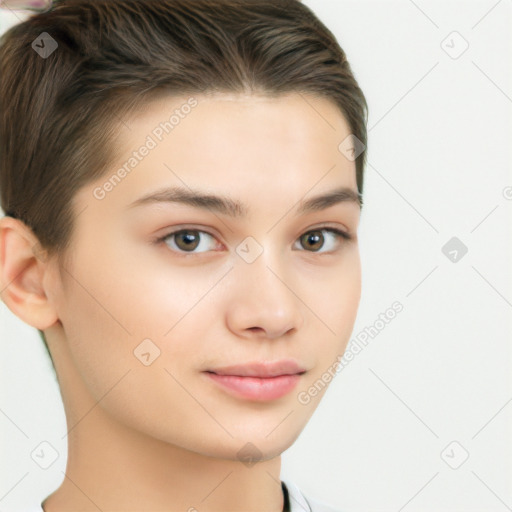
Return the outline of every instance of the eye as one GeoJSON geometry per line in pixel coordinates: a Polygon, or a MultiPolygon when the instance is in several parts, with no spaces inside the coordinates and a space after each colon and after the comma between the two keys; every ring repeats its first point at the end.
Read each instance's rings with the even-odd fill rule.
{"type": "Polygon", "coordinates": [[[209,250],[209,241],[216,240],[214,236],[204,231],[193,229],[185,229],[172,232],[159,239],[160,242],[164,242],[177,252],[182,252],[195,254],[196,253],[205,252],[209,250]],[[203,250],[194,251],[199,248],[203,250]]]}
{"type": "Polygon", "coordinates": [[[319,228],[305,233],[297,240],[304,246],[309,246],[313,249],[307,252],[312,252],[319,253],[319,246],[323,246],[326,238],[322,233],[325,232],[329,233],[327,240],[331,239],[331,244],[326,244],[331,247],[326,250],[321,252],[330,252],[336,250],[337,246],[341,244],[343,240],[350,240],[353,238],[348,233],[334,228],[319,228]]]}
{"type": "MultiPolygon", "coordinates": [[[[204,252],[208,252],[210,248],[215,247],[215,236],[207,232],[196,229],[183,229],[171,232],[156,240],[155,243],[164,243],[168,246],[175,252],[182,255],[187,253],[191,255],[204,252]]],[[[351,240],[352,236],[341,230],[326,227],[308,231],[299,237],[297,243],[310,248],[307,252],[321,253],[335,251],[338,246],[342,244],[343,240],[351,240]],[[321,246],[324,246],[326,238],[328,242],[326,251],[320,251],[321,246]],[[323,233],[330,234],[326,237],[323,233]]]]}

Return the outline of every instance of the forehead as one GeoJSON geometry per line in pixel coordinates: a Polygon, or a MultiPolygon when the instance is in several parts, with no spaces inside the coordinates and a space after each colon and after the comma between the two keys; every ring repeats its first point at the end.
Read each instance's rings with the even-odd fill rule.
{"type": "Polygon", "coordinates": [[[284,151],[291,145],[296,152],[302,148],[310,151],[315,147],[324,146],[318,151],[325,151],[327,145],[337,155],[339,144],[351,131],[348,123],[337,105],[327,99],[302,93],[293,93],[272,97],[263,95],[218,93],[211,95],[196,95],[173,97],[162,97],[144,105],[120,126],[119,139],[122,145],[128,150],[139,143],[141,135],[150,134],[160,142],[172,145],[172,141],[189,143],[196,141],[198,145],[196,155],[201,156],[200,143],[209,148],[213,145],[217,146],[216,156],[220,157],[232,155],[235,143],[243,141],[247,152],[252,148],[251,141],[265,141],[266,147],[260,147],[259,157],[263,157],[265,148],[268,151],[278,146],[284,151]],[[230,149],[229,154],[224,153],[222,149],[230,149]]]}
{"type": "Polygon", "coordinates": [[[285,197],[286,201],[298,201],[311,190],[311,195],[346,186],[357,191],[355,163],[346,158],[339,148],[340,144],[351,132],[349,125],[337,106],[328,99],[296,93],[277,97],[225,94],[163,97],[148,103],[120,126],[117,140],[121,158],[111,169],[109,173],[92,186],[98,186],[124,164],[126,177],[108,194],[109,202],[123,207],[156,190],[174,186],[205,191],[218,195],[223,192],[248,204],[261,201],[276,206],[285,197]],[[132,169],[126,166],[132,155],[144,146],[152,148],[139,160],[131,159],[135,165],[132,169]]]}

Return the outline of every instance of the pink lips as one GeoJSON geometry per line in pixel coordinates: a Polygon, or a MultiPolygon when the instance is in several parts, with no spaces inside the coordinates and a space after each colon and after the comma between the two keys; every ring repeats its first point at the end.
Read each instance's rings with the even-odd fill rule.
{"type": "Polygon", "coordinates": [[[258,401],[263,401],[277,399],[287,394],[296,386],[305,370],[292,360],[283,360],[274,362],[252,363],[244,365],[238,365],[220,368],[203,372],[210,378],[230,393],[236,396],[258,401]]]}

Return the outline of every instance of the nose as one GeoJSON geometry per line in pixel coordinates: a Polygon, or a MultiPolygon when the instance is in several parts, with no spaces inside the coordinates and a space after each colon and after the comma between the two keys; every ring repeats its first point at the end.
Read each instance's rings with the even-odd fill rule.
{"type": "Polygon", "coordinates": [[[264,256],[265,252],[255,261],[249,264],[243,261],[238,261],[231,276],[234,283],[231,288],[234,292],[230,295],[227,307],[227,324],[231,331],[242,337],[256,337],[274,339],[300,329],[303,323],[303,315],[304,305],[293,288],[293,283],[289,273],[283,270],[283,265],[277,265],[264,256]]]}

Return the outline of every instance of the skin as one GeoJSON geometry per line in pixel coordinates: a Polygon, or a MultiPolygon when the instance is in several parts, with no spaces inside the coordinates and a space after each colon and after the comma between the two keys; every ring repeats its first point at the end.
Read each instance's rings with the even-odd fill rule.
{"type": "MultiPolygon", "coordinates": [[[[264,96],[218,94],[212,97],[196,96],[199,105],[102,200],[95,199],[92,191],[105,183],[105,177],[86,186],[75,196],[76,221],[69,260],[61,270],[53,259],[35,258],[33,249],[38,240],[22,222],[9,218],[0,219],[1,297],[13,313],[32,326],[44,330],[55,363],[67,418],[68,456],[65,481],[44,503],[45,512],[137,510],[228,511],[282,511],[284,501],[280,485],[281,453],[293,444],[317,407],[328,385],[304,406],[296,395],[312,386],[345,350],[355,322],[361,291],[361,272],[357,233],[361,211],[358,203],[346,202],[301,216],[295,214],[296,202],[344,185],[357,191],[355,167],[337,148],[351,130],[338,108],[324,98],[294,94],[272,99],[264,96]],[[201,372],[232,364],[294,357],[307,370],[292,393],[271,401],[247,400],[230,395],[201,372]],[[184,185],[246,202],[250,216],[242,219],[184,205],[165,203],[126,208],[131,202],[160,187],[184,185]],[[175,237],[157,245],[152,240],[184,226],[213,234],[195,234],[203,242],[189,255],[175,237]],[[348,231],[354,238],[348,241],[325,232],[317,253],[302,235],[326,225],[348,231]],[[162,351],[150,366],[144,366],[132,351],[147,337],[162,351]],[[265,251],[250,264],[236,253],[237,246],[250,235],[265,251]],[[260,461],[250,467],[240,461],[236,453],[250,441],[259,451],[260,461]]],[[[155,127],[188,99],[174,97],[156,101],[120,128],[121,159],[111,169],[117,170],[155,127]]]]}

